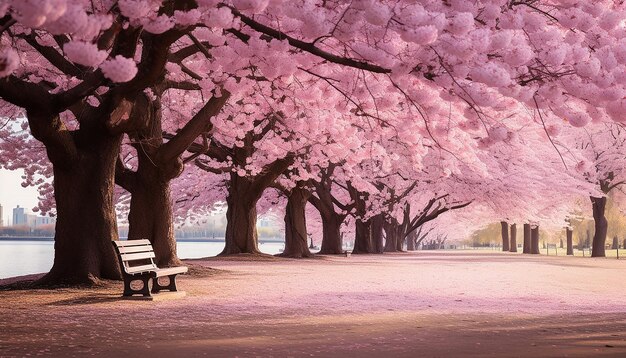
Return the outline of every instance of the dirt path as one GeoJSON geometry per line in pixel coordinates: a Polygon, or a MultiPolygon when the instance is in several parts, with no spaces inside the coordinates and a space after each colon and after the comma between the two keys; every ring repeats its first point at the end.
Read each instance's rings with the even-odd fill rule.
{"type": "Polygon", "coordinates": [[[512,254],[460,252],[424,253],[415,254],[339,257],[301,261],[295,260],[246,261],[222,260],[189,261],[195,267],[213,267],[221,270],[196,269],[196,274],[180,279],[180,287],[189,293],[185,299],[160,302],[127,301],[118,299],[122,284],[112,283],[106,287],[91,289],[0,291],[0,356],[148,356],[207,356],[211,357],[258,356],[348,356],[371,357],[389,356],[424,357],[467,356],[549,357],[560,356],[626,356],[626,261],[573,258],[533,257],[512,254]]]}

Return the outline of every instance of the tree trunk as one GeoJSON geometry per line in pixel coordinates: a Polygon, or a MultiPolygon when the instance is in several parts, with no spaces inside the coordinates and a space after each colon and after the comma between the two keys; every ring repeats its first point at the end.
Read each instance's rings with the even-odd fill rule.
{"type": "Polygon", "coordinates": [[[405,251],[404,250],[404,242],[405,240],[404,233],[400,231],[399,225],[397,226],[396,227],[396,251],[401,252],[405,251]]]}
{"type": "Polygon", "coordinates": [[[407,251],[415,251],[416,249],[416,247],[417,233],[414,231],[408,235],[406,239],[407,241],[407,251]]]}
{"type": "Polygon", "coordinates": [[[626,239],[624,239],[622,246],[622,248],[626,248],[626,239]]]}
{"type": "Polygon", "coordinates": [[[253,184],[248,178],[238,176],[237,173],[231,173],[227,199],[227,225],[225,235],[225,247],[219,256],[244,253],[259,254],[258,245],[258,236],[256,228],[257,215],[256,204],[260,197],[259,193],[254,192],[252,188],[253,184]]]}
{"type": "Polygon", "coordinates": [[[611,249],[615,250],[618,249],[619,244],[618,239],[618,237],[616,236],[614,236],[612,244],[611,249]]]}
{"type": "Polygon", "coordinates": [[[517,232],[516,225],[514,222],[510,227],[510,252],[517,252],[517,245],[516,236],[517,232]]]}
{"type": "Polygon", "coordinates": [[[540,254],[539,245],[539,239],[540,241],[539,232],[539,226],[536,226],[531,228],[531,254],[540,254]]]}
{"type": "Polygon", "coordinates": [[[373,249],[374,253],[382,254],[384,250],[383,231],[384,218],[382,214],[378,214],[371,219],[372,237],[373,249]]]}
{"type": "Polygon", "coordinates": [[[343,222],[344,218],[343,216],[333,213],[326,215],[320,213],[322,219],[323,235],[322,242],[319,254],[343,254],[342,239],[340,232],[340,228],[343,222]]]}
{"type": "Polygon", "coordinates": [[[526,254],[530,254],[531,252],[531,228],[530,224],[524,224],[523,227],[524,238],[523,249],[523,253],[526,254]]]}
{"type": "Polygon", "coordinates": [[[563,249],[564,247],[563,239],[561,237],[560,241],[559,248],[563,249]]]}
{"type": "Polygon", "coordinates": [[[136,172],[127,169],[119,162],[116,171],[116,183],[131,193],[131,198],[128,218],[129,226],[128,239],[149,239],[154,247],[156,265],[161,267],[180,266],[181,262],[176,253],[176,242],[174,234],[170,186],[171,180],[179,175],[183,169],[183,163],[179,158],[163,160],[159,154],[163,149],[163,134],[160,101],[150,101],[147,97],[137,97],[129,120],[138,124],[137,128],[128,134],[137,153],[138,164],[136,172]]]}
{"type": "Polygon", "coordinates": [[[310,193],[307,189],[296,187],[290,191],[284,217],[285,225],[285,247],[284,252],[278,255],[282,257],[301,258],[313,256],[309,250],[308,246],[305,209],[310,193]]]}
{"type": "Polygon", "coordinates": [[[385,221],[384,225],[385,237],[385,243],[384,252],[397,252],[397,225],[393,222],[385,221]]]}
{"type": "MultiPolygon", "coordinates": [[[[128,215],[129,225],[128,239],[150,239],[156,255],[155,262],[160,267],[181,266],[176,250],[176,242],[174,234],[169,180],[163,180],[158,172],[158,168],[140,159],[138,170],[135,177],[137,181],[132,189],[129,216],[128,215]]],[[[144,154],[138,154],[139,158],[143,158],[144,154]]]]}
{"type": "Polygon", "coordinates": [[[115,165],[122,136],[104,136],[91,139],[90,148],[80,150],[77,163],[66,163],[67,165],[53,165],[57,219],[55,231],[55,254],[53,266],[49,273],[39,280],[38,284],[46,285],[69,284],[95,284],[101,279],[121,279],[120,268],[111,241],[118,239],[117,224],[113,201],[115,165]]]}
{"type": "Polygon", "coordinates": [[[607,233],[608,226],[608,222],[605,216],[606,197],[591,197],[592,204],[593,210],[593,214],[595,225],[595,230],[593,238],[592,257],[605,257],[605,245],[607,233]]]}
{"type": "Polygon", "coordinates": [[[567,255],[573,255],[573,231],[569,227],[567,228],[566,229],[566,237],[567,251],[567,255]]]}
{"type": "Polygon", "coordinates": [[[509,241],[509,230],[508,223],[505,221],[501,221],[501,227],[502,247],[502,251],[508,252],[510,248],[509,241]]]}
{"type": "Polygon", "coordinates": [[[318,183],[313,183],[317,197],[311,194],[310,202],[318,211],[322,220],[323,232],[322,242],[319,254],[344,254],[342,236],[340,232],[340,228],[345,219],[346,214],[338,214],[335,210],[335,205],[332,192],[332,180],[330,179],[335,166],[331,164],[326,171],[322,171],[322,180],[318,183]]]}
{"type": "Polygon", "coordinates": [[[364,254],[373,253],[372,245],[371,228],[371,221],[363,221],[360,219],[356,219],[355,226],[355,236],[354,247],[352,253],[355,254],[364,254]]]}

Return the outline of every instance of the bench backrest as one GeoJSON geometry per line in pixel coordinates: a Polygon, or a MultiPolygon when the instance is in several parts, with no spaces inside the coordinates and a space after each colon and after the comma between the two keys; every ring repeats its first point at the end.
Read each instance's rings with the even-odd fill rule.
{"type": "Polygon", "coordinates": [[[148,272],[157,269],[153,259],[155,256],[153,248],[149,240],[145,239],[139,240],[112,241],[119,258],[121,270],[127,274],[136,274],[144,272],[148,272]]]}

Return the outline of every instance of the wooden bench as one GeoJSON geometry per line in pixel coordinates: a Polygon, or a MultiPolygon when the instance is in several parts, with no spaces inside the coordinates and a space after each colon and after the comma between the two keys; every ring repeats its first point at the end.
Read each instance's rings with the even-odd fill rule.
{"type": "Polygon", "coordinates": [[[111,241],[118,255],[120,266],[124,281],[124,291],[123,296],[132,296],[136,294],[140,294],[144,296],[151,296],[151,293],[157,293],[162,290],[177,291],[176,282],[176,275],[188,272],[188,268],[183,266],[166,268],[158,268],[153,260],[155,256],[153,248],[149,240],[143,239],[139,240],[111,241]],[[141,280],[143,284],[141,289],[135,289],[131,286],[131,282],[141,280]],[[161,285],[159,282],[159,277],[164,277],[168,277],[169,281],[167,285],[161,285]],[[151,292],[148,285],[151,279],[153,283],[151,292]]]}

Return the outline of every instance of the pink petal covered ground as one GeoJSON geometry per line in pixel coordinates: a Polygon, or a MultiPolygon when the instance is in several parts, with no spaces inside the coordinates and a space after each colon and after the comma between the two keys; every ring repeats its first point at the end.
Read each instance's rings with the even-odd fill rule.
{"type": "Polygon", "coordinates": [[[626,261],[603,259],[533,256],[492,252],[449,251],[324,258],[308,260],[267,259],[246,261],[230,259],[191,260],[192,274],[180,280],[180,285],[189,295],[183,299],[161,302],[120,301],[121,284],[115,282],[103,288],[23,291],[0,291],[0,349],[2,356],[45,355],[102,355],[139,354],[199,356],[378,356],[383,353],[395,356],[559,356],[626,355],[626,286],[622,277],[626,261]]]}

